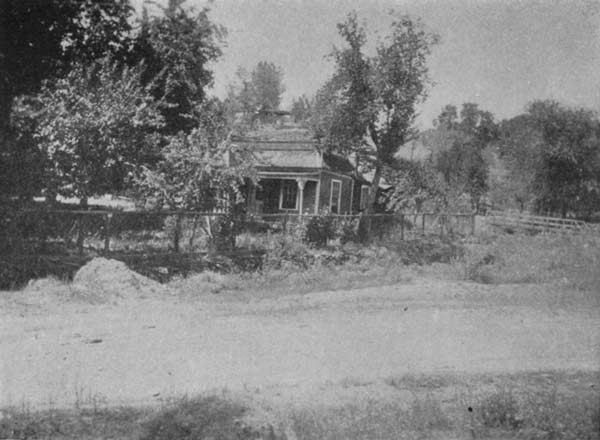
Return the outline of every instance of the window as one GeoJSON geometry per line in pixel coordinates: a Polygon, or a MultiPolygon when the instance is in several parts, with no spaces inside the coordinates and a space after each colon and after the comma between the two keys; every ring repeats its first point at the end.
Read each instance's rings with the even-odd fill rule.
{"type": "Polygon", "coordinates": [[[339,180],[332,180],[331,183],[330,207],[330,212],[333,214],[338,214],[340,210],[341,200],[342,186],[342,182],[339,180]]]}
{"type": "Polygon", "coordinates": [[[360,204],[359,208],[361,211],[366,209],[369,195],[369,186],[367,185],[363,185],[361,186],[360,199],[360,204]]]}
{"type": "Polygon", "coordinates": [[[298,189],[298,183],[294,180],[283,180],[281,186],[280,205],[280,209],[294,210],[297,209],[298,189]]]}

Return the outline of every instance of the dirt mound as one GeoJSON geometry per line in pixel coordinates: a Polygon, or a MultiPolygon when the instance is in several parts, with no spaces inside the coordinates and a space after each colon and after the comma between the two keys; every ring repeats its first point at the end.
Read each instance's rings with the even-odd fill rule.
{"type": "Polygon", "coordinates": [[[135,299],[146,298],[163,295],[168,293],[168,289],[159,283],[129,269],[125,263],[117,260],[107,259],[99,257],[92,260],[78,270],[74,276],[73,281],[75,288],[79,291],[89,292],[97,297],[99,296],[108,301],[135,299]]]}

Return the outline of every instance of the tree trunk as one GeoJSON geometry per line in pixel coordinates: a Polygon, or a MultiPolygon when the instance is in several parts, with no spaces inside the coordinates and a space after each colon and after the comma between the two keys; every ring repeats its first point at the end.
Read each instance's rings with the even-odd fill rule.
{"type": "Polygon", "coordinates": [[[369,193],[368,201],[366,209],[366,215],[363,220],[364,225],[363,230],[367,241],[371,239],[372,235],[372,216],[375,212],[375,204],[377,200],[377,194],[382,173],[382,164],[378,162],[375,167],[374,174],[369,193]]]}

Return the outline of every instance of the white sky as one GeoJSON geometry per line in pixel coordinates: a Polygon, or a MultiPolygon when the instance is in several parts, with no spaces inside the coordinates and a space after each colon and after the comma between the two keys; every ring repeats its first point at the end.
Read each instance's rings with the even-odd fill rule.
{"type": "MultiPolygon", "coordinates": [[[[223,58],[214,66],[215,74],[214,94],[223,97],[227,85],[234,80],[237,67],[242,66],[250,70],[261,60],[271,61],[284,69],[286,90],[282,106],[289,106],[293,98],[302,94],[312,95],[332,71],[332,62],[326,58],[333,45],[340,43],[335,26],[352,10],[356,10],[371,32],[384,35],[389,24],[389,9],[420,16],[428,27],[441,36],[441,44],[435,48],[429,63],[431,76],[435,83],[426,102],[420,108],[419,126],[428,127],[444,105],[451,103],[459,106],[464,102],[475,102],[501,119],[521,113],[530,100],[552,98],[569,105],[583,106],[600,111],[600,2],[591,0],[537,1],[503,1],[445,0],[429,1],[403,0],[213,0],[188,0],[186,5],[199,7],[210,5],[212,19],[229,30],[223,58]]],[[[135,0],[136,7],[143,0],[135,0]]]]}

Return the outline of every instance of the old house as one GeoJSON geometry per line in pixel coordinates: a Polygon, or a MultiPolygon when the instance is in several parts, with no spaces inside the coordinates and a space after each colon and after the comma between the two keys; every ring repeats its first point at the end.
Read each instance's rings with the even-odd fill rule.
{"type": "Polygon", "coordinates": [[[234,139],[237,160],[251,161],[257,173],[258,181],[255,185],[249,182],[245,188],[248,211],[257,214],[317,214],[325,212],[336,214],[355,214],[364,209],[369,183],[356,170],[348,158],[322,151],[318,142],[311,138],[306,130],[296,129],[279,129],[234,139]]]}

